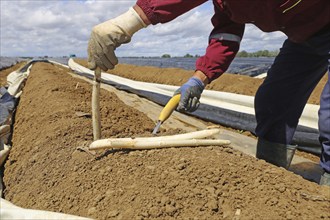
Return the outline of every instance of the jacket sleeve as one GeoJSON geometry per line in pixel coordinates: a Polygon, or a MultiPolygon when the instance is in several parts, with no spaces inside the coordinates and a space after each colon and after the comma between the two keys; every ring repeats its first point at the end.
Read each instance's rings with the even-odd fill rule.
{"type": "MultiPolygon", "coordinates": [[[[214,27],[209,37],[209,44],[206,50],[206,54],[198,59],[196,62],[196,70],[202,71],[208,78],[210,82],[218,77],[227,70],[239,49],[239,45],[244,31],[244,24],[239,24],[231,21],[223,6],[219,4],[214,0],[215,9],[215,13],[211,20],[214,27]]],[[[207,1],[208,0],[137,0],[137,4],[144,12],[152,24],[165,23],[170,21],[207,1]]]]}
{"type": "Polygon", "coordinates": [[[196,70],[202,71],[208,78],[210,82],[217,78],[225,72],[228,68],[230,64],[239,50],[240,42],[243,36],[245,25],[237,23],[231,21],[224,8],[214,2],[215,8],[215,13],[212,19],[212,23],[214,27],[209,37],[209,44],[206,50],[206,54],[198,59],[197,58],[196,65],[196,70]]]}
{"type": "Polygon", "coordinates": [[[143,11],[146,15],[147,17],[153,25],[160,23],[165,23],[170,21],[183,14],[207,1],[208,0],[137,0],[137,4],[143,11]]]}

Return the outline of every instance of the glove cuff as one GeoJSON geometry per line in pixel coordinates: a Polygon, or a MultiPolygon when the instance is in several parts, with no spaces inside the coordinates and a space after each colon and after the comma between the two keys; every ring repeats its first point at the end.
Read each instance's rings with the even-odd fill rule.
{"type": "Polygon", "coordinates": [[[111,22],[121,28],[128,36],[132,37],[133,34],[143,28],[147,27],[147,26],[135,10],[131,7],[128,11],[121,15],[111,20],[111,22]]]}
{"type": "Polygon", "coordinates": [[[196,85],[203,91],[205,87],[204,83],[198,78],[196,77],[192,77],[188,80],[190,81],[195,85],[196,85]]]}

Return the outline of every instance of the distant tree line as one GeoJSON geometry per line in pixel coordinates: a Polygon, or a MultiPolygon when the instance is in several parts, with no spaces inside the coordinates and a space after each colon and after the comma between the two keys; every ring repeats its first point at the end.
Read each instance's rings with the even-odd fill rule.
{"type": "MultiPolygon", "coordinates": [[[[192,55],[188,53],[182,57],[187,58],[191,58],[195,57],[196,58],[200,57],[200,55],[195,54],[197,55],[192,55]]],[[[169,54],[164,54],[160,57],[163,58],[171,58],[171,55],[169,54]]]]}
{"type": "MultiPolygon", "coordinates": [[[[274,57],[278,55],[279,51],[279,50],[272,51],[266,50],[261,50],[254,52],[248,52],[244,50],[243,51],[239,51],[236,56],[239,57],[274,57]]],[[[200,57],[200,55],[192,55],[188,53],[183,56],[185,58],[191,58],[195,57],[196,58],[200,57]]],[[[171,58],[171,55],[169,54],[164,54],[160,57],[163,58],[171,58]]]]}
{"type": "Polygon", "coordinates": [[[238,52],[236,56],[239,57],[274,57],[278,55],[279,51],[277,50],[273,51],[265,50],[260,50],[255,52],[251,52],[251,53],[244,50],[239,52],[238,52]]]}

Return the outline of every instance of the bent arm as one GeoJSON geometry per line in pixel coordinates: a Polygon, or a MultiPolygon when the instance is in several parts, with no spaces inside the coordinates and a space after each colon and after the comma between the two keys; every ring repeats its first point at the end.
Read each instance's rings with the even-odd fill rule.
{"type": "Polygon", "coordinates": [[[206,50],[205,55],[199,58],[196,62],[196,73],[202,72],[208,80],[206,80],[204,76],[204,82],[210,82],[217,78],[225,72],[236,55],[239,49],[240,43],[243,36],[245,25],[233,22],[221,7],[215,2],[215,13],[212,19],[212,23],[214,27],[209,37],[209,44],[206,50]]]}
{"type": "MultiPolygon", "coordinates": [[[[205,55],[199,58],[196,62],[196,71],[194,76],[202,80],[205,85],[222,75],[227,69],[239,50],[240,42],[244,32],[245,25],[233,22],[225,12],[224,8],[214,1],[215,9],[214,7],[215,13],[211,20],[214,27],[209,37],[209,43],[205,55]]],[[[150,24],[165,23],[170,21],[196,7],[206,2],[207,0],[149,0],[138,0],[134,8],[146,24],[150,24]]]]}

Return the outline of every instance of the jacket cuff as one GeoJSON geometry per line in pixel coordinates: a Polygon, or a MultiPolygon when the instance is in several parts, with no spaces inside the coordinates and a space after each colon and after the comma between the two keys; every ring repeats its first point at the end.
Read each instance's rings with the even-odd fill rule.
{"type": "Polygon", "coordinates": [[[197,70],[203,72],[208,79],[209,80],[209,84],[214,80],[221,76],[223,73],[219,72],[215,72],[211,70],[205,66],[196,64],[196,72],[197,70]]]}
{"type": "Polygon", "coordinates": [[[160,23],[160,19],[153,11],[152,7],[150,7],[151,3],[152,3],[151,0],[138,0],[136,3],[142,10],[145,14],[153,26],[154,25],[160,23]]]}

